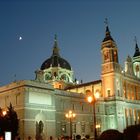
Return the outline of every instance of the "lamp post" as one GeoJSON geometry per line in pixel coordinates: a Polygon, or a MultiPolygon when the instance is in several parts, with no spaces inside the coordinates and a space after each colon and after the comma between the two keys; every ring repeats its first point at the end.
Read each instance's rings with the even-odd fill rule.
{"type": "Polygon", "coordinates": [[[4,117],[7,113],[7,111],[5,110],[4,111],[3,109],[2,114],[4,117]]]}
{"type": "Polygon", "coordinates": [[[96,99],[100,98],[99,97],[99,92],[94,93],[96,94],[89,95],[87,96],[87,100],[88,102],[93,104],[93,111],[94,123],[93,128],[94,126],[94,140],[97,140],[97,135],[96,124],[96,120],[95,107],[96,99]]]}
{"type": "Polygon", "coordinates": [[[77,114],[73,113],[70,109],[69,112],[65,114],[65,117],[69,119],[70,125],[70,137],[72,140],[72,119],[76,117],[76,115],[77,114]]]}

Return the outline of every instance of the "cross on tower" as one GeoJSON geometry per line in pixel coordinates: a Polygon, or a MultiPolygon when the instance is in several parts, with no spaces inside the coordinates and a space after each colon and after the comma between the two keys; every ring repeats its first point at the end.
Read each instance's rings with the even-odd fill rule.
{"type": "Polygon", "coordinates": [[[55,34],[54,40],[57,41],[57,34],[55,34]]]}
{"type": "Polygon", "coordinates": [[[135,35],[134,40],[137,45],[137,37],[135,35]]]}
{"type": "Polygon", "coordinates": [[[106,17],[104,22],[107,27],[108,25],[108,19],[106,17]]]}

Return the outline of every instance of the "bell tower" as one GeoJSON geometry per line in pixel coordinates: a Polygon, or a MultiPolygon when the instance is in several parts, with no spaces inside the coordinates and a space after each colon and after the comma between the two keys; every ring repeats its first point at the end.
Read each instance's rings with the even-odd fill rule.
{"type": "Polygon", "coordinates": [[[101,69],[102,90],[102,95],[104,100],[103,105],[104,103],[105,114],[103,114],[107,117],[103,118],[107,121],[106,122],[104,127],[107,129],[118,129],[123,130],[124,126],[122,125],[124,124],[122,119],[120,119],[122,114],[122,111],[120,114],[120,109],[122,105],[122,103],[119,99],[123,96],[123,85],[122,80],[123,82],[122,75],[122,69],[119,63],[118,56],[118,49],[116,44],[114,40],[111,35],[107,21],[106,22],[106,26],[105,37],[102,42],[101,49],[102,60],[101,69]]]}
{"type": "Polygon", "coordinates": [[[106,28],[105,37],[102,42],[101,50],[102,56],[102,72],[103,74],[106,73],[113,71],[116,71],[118,67],[118,49],[115,42],[112,37],[109,30],[108,24],[106,24],[106,28]]]}
{"type": "Polygon", "coordinates": [[[119,64],[118,57],[118,49],[116,44],[114,40],[111,35],[108,24],[107,19],[105,22],[106,26],[105,37],[102,42],[101,49],[102,61],[101,70],[101,74],[103,89],[102,87],[103,96],[105,97],[109,97],[114,96],[120,94],[119,92],[120,90],[120,78],[121,68],[119,64]]]}

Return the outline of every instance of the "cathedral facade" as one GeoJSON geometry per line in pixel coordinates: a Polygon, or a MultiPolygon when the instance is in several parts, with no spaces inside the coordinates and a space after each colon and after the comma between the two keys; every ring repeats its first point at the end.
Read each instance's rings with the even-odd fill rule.
{"type": "Polygon", "coordinates": [[[101,80],[80,84],[82,85],[77,85],[74,87],[70,87],[66,89],[69,91],[74,92],[85,93],[90,92],[94,94],[97,92],[101,93],[100,94],[100,98],[96,101],[96,126],[100,125],[100,130],[103,131],[107,129],[116,129],[122,132],[127,126],[136,124],[140,124],[140,108],[139,110],[140,104],[140,53],[139,48],[137,43],[136,41],[134,54],[132,57],[128,56],[125,61],[124,68],[119,64],[118,51],[117,45],[112,37],[108,26],[106,26],[105,38],[103,40],[101,46],[102,63],[101,66],[101,80]],[[99,87],[97,90],[93,89],[94,85],[98,85],[99,87]]]}
{"type": "Polygon", "coordinates": [[[56,36],[55,35],[53,50],[52,55],[43,62],[39,70],[36,70],[35,74],[36,74],[35,80],[26,80],[16,81],[4,86],[0,87],[0,107],[4,110],[11,103],[17,113],[19,120],[19,137],[22,139],[26,139],[30,136],[34,139],[43,139],[43,140],[47,139],[51,136],[53,137],[68,136],[72,135],[73,139],[75,135],[80,135],[84,138],[87,134],[94,138],[94,126],[96,126],[97,133],[98,135],[105,130],[110,129],[116,129],[122,132],[127,126],[140,123],[140,53],[139,48],[137,42],[136,44],[134,54],[132,57],[128,56],[124,64],[124,68],[119,64],[118,49],[116,44],[110,33],[108,25],[106,26],[105,37],[102,42],[101,47],[102,62],[101,63],[101,80],[92,81],[87,83],[83,83],[77,84],[74,78],[74,73],[68,61],[61,57],[56,36]],[[89,104],[86,99],[89,94],[94,96],[94,104],[89,104]],[[73,118],[67,118],[66,115],[70,110],[76,114],[73,118]],[[95,95],[97,93],[99,94],[99,98],[95,100],[95,95]]]}

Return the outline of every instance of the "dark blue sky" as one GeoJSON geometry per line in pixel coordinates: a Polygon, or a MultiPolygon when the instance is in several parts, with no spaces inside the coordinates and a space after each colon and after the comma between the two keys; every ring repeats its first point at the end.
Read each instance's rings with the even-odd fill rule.
{"type": "Polygon", "coordinates": [[[137,37],[138,44],[140,44],[140,1],[138,0],[91,0],[1,0],[0,3],[0,86],[11,82],[15,80],[14,74],[17,80],[34,79],[35,77],[34,71],[40,68],[41,64],[52,54],[52,50],[54,39],[54,34],[57,34],[58,38],[58,42],[60,50],[61,56],[67,60],[71,65],[75,73],[75,77],[79,80],[86,82],[100,79],[101,61],[101,55],[100,53],[101,43],[105,35],[105,28],[104,21],[107,16],[109,22],[109,26],[112,36],[116,42],[118,47],[119,53],[119,60],[122,66],[127,56],[128,55],[133,56],[135,47],[134,36],[138,36],[137,37]],[[17,39],[22,35],[22,40],[17,39]]]}

